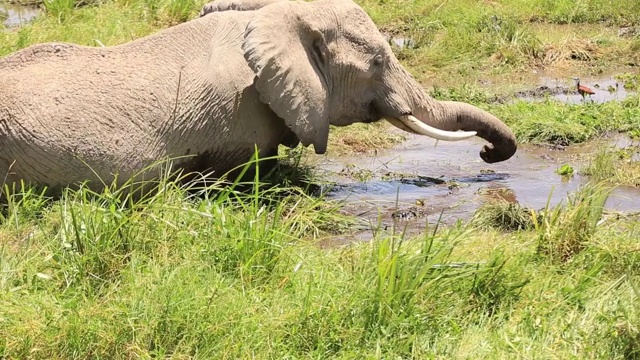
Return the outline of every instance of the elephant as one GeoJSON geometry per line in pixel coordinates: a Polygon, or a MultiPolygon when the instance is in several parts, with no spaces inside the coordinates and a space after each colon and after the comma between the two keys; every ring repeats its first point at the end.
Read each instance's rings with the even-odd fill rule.
{"type": "Polygon", "coordinates": [[[341,126],[385,120],[405,131],[448,141],[460,140],[478,136],[487,141],[479,153],[487,164],[507,160],[517,151],[515,135],[502,121],[485,111],[466,103],[434,100],[398,61],[388,43],[362,8],[349,0],[285,1],[262,0],[254,3],[231,0],[219,6],[206,5],[200,17],[124,44],[106,47],[89,47],[66,43],[49,43],[30,46],[0,59],[0,174],[6,182],[26,181],[56,189],[85,182],[96,188],[112,181],[123,182],[162,159],[173,158],[172,166],[183,171],[209,173],[218,177],[251,159],[257,148],[260,158],[276,155],[279,145],[291,147],[313,145],[316,154],[326,153],[330,125],[341,126]]]}

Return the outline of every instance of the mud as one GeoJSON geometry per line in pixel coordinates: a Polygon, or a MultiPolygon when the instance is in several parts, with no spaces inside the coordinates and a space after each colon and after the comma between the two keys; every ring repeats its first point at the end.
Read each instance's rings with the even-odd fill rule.
{"type": "Polygon", "coordinates": [[[17,27],[28,22],[32,20],[42,12],[38,7],[23,6],[15,4],[10,4],[0,3],[0,20],[4,26],[9,28],[13,27],[17,27]]]}
{"type": "Polygon", "coordinates": [[[640,37],[640,26],[626,26],[628,27],[623,27],[619,28],[618,32],[618,36],[625,38],[633,38],[640,37]]]}
{"type": "MultiPolygon", "coordinates": [[[[570,164],[577,172],[597,147],[613,144],[621,148],[640,144],[622,136],[569,147],[543,147],[531,145],[521,145],[516,155],[508,161],[495,164],[486,164],[477,155],[483,144],[482,140],[455,142],[437,142],[428,138],[411,135],[407,141],[395,149],[380,152],[368,158],[362,156],[354,157],[326,158],[316,165],[325,170],[335,184],[325,189],[328,198],[345,201],[345,212],[361,217],[369,225],[362,228],[405,229],[410,233],[424,232],[425,224],[439,222],[449,225],[471,219],[475,210],[485,203],[499,199],[534,209],[544,208],[548,201],[551,207],[566,199],[567,195],[589,180],[578,174],[571,176],[561,176],[555,171],[564,164],[570,164]]],[[[613,192],[605,205],[609,211],[640,212],[640,188],[618,187],[613,192]]],[[[361,230],[354,235],[331,240],[338,243],[372,238],[372,230],[361,230]]]]}

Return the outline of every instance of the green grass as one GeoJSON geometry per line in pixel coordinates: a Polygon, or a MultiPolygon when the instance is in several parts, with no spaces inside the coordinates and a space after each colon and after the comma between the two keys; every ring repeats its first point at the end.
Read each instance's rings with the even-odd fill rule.
{"type": "Polygon", "coordinates": [[[138,0],[132,1],[118,0],[104,1],[102,5],[76,7],[73,0],[46,0],[44,3],[45,13],[34,20],[30,25],[17,29],[5,32],[0,32],[0,56],[4,55],[33,44],[45,42],[69,42],[91,46],[106,46],[120,44],[150,34],[173,24],[185,21],[196,16],[206,0],[138,0]]]}
{"type": "MultiPolygon", "coordinates": [[[[589,167],[579,170],[614,184],[585,186],[557,206],[531,210],[516,205],[492,204],[479,210],[472,222],[446,227],[424,227],[418,236],[407,237],[399,227],[376,228],[374,239],[341,247],[322,247],[333,235],[349,239],[362,221],[340,213],[340,204],[310,195],[316,179],[313,170],[300,164],[304,149],[287,150],[288,159],[269,182],[248,184],[177,182],[162,178],[148,195],[136,198],[113,185],[97,193],[84,188],[68,190],[57,200],[34,188],[17,186],[4,189],[0,211],[0,357],[5,358],[322,358],[583,359],[640,359],[640,222],[638,217],[609,214],[601,208],[611,186],[622,183],[634,164],[637,147],[597,152],[589,167]]],[[[485,71],[517,77],[536,66],[597,69],[632,59],[640,48],[639,40],[613,37],[617,26],[638,24],[636,1],[625,0],[613,7],[604,1],[513,1],[509,3],[460,0],[446,2],[368,1],[361,2],[384,31],[410,36],[416,44],[397,51],[404,64],[423,81],[456,84],[431,90],[435,98],[468,101],[495,113],[513,128],[520,142],[578,143],[615,130],[638,136],[640,98],[634,95],[621,102],[569,105],[547,100],[540,102],[494,102],[501,87],[485,90],[474,84],[485,71]]],[[[49,1],[47,14],[23,28],[0,33],[0,55],[40,41],[67,41],[96,46],[122,43],[195,16],[204,1],[147,0],[115,0],[79,7],[57,0],[49,1]]],[[[385,124],[374,124],[332,129],[330,150],[336,153],[373,151],[403,141],[385,124]]],[[[619,79],[629,90],[638,84],[637,74],[626,74],[619,79]]]]}
{"type": "Polygon", "coordinates": [[[584,175],[588,175],[594,179],[607,181],[613,184],[640,187],[640,162],[638,158],[640,152],[640,148],[635,144],[623,149],[617,149],[609,147],[603,147],[594,154],[591,155],[591,160],[579,171],[584,175]]]}
{"type": "Polygon", "coordinates": [[[635,95],[620,102],[611,102],[597,105],[588,103],[572,105],[549,100],[538,103],[519,101],[513,104],[491,106],[490,111],[507,123],[514,131],[518,139],[523,142],[553,143],[565,145],[582,142],[607,133],[617,131],[632,133],[640,126],[640,96],[635,95]]]}
{"type": "MultiPolygon", "coordinates": [[[[492,76],[522,77],[533,70],[560,71],[574,73],[585,72],[593,74],[630,63],[637,64],[640,60],[637,55],[640,41],[637,37],[619,37],[617,31],[620,26],[637,26],[640,22],[640,5],[634,0],[622,0],[613,7],[607,0],[513,1],[508,2],[460,0],[446,2],[424,1],[382,1],[360,0],[359,4],[364,7],[376,23],[384,32],[413,40],[411,45],[396,51],[398,56],[421,81],[455,85],[461,82],[492,76]]],[[[47,13],[26,30],[3,33],[0,38],[0,56],[33,43],[48,41],[68,41],[90,45],[109,45],[121,43],[196,16],[204,0],[105,0],[98,6],[76,6],[81,2],[70,0],[44,0],[47,13]]]]}
{"type": "Polygon", "coordinates": [[[339,215],[332,204],[281,188],[260,188],[240,193],[220,183],[210,185],[214,192],[199,192],[193,187],[162,180],[153,194],[136,202],[119,192],[92,193],[85,189],[69,191],[56,202],[26,188],[12,194],[0,222],[0,355],[9,358],[163,357],[230,358],[332,358],[444,357],[449,358],[510,358],[515,352],[523,357],[635,358],[640,353],[640,319],[637,306],[640,275],[639,223],[614,220],[599,225],[598,188],[586,188],[571,198],[567,207],[558,207],[533,229],[503,234],[466,224],[444,229],[425,229],[424,235],[408,240],[400,231],[379,232],[373,241],[340,248],[319,248],[314,242],[334,232],[344,232],[351,220],[339,215]],[[572,249],[570,261],[547,249],[551,246],[561,249],[573,233],[581,246],[572,249]],[[565,233],[563,238],[546,235],[565,233]]]}
{"type": "Polygon", "coordinates": [[[514,73],[521,77],[533,70],[587,72],[596,74],[600,70],[638,61],[637,52],[638,40],[634,38],[622,38],[617,35],[617,28],[621,26],[638,25],[640,21],[640,6],[635,0],[623,0],[612,7],[609,1],[597,0],[580,1],[572,0],[549,1],[545,0],[526,1],[522,0],[505,2],[461,0],[444,2],[428,1],[381,1],[363,0],[359,2],[383,30],[396,36],[413,39],[412,45],[399,50],[399,56],[418,78],[425,81],[454,85],[463,81],[495,78],[499,81],[515,78],[514,73]]]}

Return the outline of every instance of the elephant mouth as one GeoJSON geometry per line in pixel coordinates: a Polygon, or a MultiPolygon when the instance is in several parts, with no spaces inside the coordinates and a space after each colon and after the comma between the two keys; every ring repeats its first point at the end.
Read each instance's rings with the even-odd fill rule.
{"type": "Polygon", "coordinates": [[[398,118],[388,117],[383,118],[394,126],[400,129],[411,133],[428,136],[437,140],[448,141],[458,141],[468,139],[477,135],[477,131],[446,131],[432,127],[421,121],[412,115],[408,114],[409,115],[403,115],[398,118]]]}

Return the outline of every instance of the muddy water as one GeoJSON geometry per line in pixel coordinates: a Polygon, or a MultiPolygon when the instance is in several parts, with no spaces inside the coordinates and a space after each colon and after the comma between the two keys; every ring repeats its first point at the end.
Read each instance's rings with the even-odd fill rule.
{"type": "MultiPolygon", "coordinates": [[[[435,222],[442,212],[444,224],[454,224],[458,219],[469,220],[476,209],[484,203],[500,198],[534,209],[542,209],[549,201],[553,206],[566,199],[567,195],[589,180],[577,174],[570,177],[559,176],[555,170],[564,164],[570,164],[577,171],[587,160],[586,153],[592,152],[599,146],[614,144],[621,147],[632,145],[632,141],[621,137],[563,149],[551,149],[521,144],[516,155],[508,161],[495,164],[486,164],[477,155],[484,142],[480,140],[453,142],[438,142],[421,136],[409,135],[409,139],[397,148],[380,152],[375,156],[343,157],[323,160],[317,165],[331,173],[336,184],[327,193],[329,198],[345,200],[347,212],[360,216],[376,226],[379,222],[383,228],[402,222],[415,230],[423,229],[426,221],[435,222]]],[[[618,187],[610,197],[606,205],[609,210],[640,212],[640,188],[618,187]]],[[[371,237],[371,231],[363,231],[359,236],[364,238],[371,237]]]]}
{"type": "Polygon", "coordinates": [[[10,4],[0,3],[0,19],[3,19],[3,25],[6,27],[14,27],[19,26],[25,23],[30,21],[40,14],[41,10],[35,7],[22,6],[18,5],[10,4]]]}
{"type": "Polygon", "coordinates": [[[588,95],[583,98],[578,92],[574,80],[563,80],[541,77],[539,81],[541,85],[535,89],[522,91],[516,93],[516,97],[532,101],[547,96],[562,102],[575,104],[587,102],[600,103],[623,100],[628,96],[635,93],[628,91],[612,77],[600,78],[581,78],[581,85],[584,85],[596,92],[592,95],[588,95]]]}

